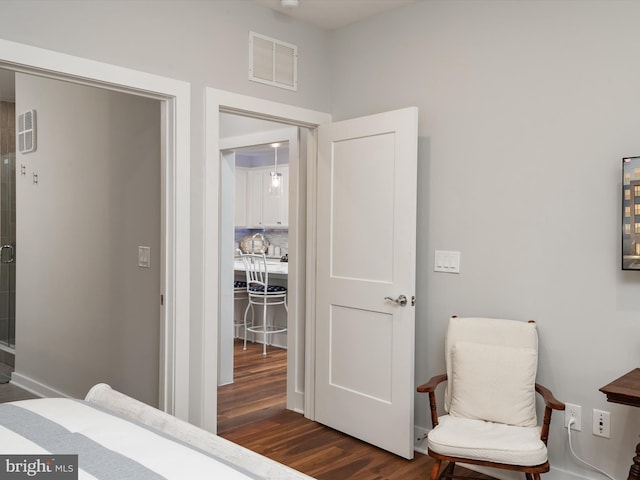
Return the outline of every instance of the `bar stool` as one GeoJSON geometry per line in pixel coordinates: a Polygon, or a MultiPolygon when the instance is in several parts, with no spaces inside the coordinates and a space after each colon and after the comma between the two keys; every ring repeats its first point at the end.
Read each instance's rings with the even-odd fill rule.
{"type": "Polygon", "coordinates": [[[283,305],[288,315],[288,308],[286,300],[287,294],[287,288],[282,286],[273,285],[269,285],[266,258],[264,254],[260,255],[252,254],[242,254],[242,258],[246,273],[246,289],[249,302],[245,310],[244,317],[244,348],[246,351],[247,332],[256,333],[261,333],[263,336],[263,355],[267,354],[266,347],[270,336],[277,333],[282,333],[287,331],[287,327],[268,323],[267,308],[279,305],[283,305]],[[256,305],[262,306],[263,311],[261,324],[256,324],[254,314],[250,323],[247,322],[247,316],[249,309],[256,305]]]}
{"type": "MultiPolygon", "coordinates": [[[[244,300],[248,298],[247,289],[247,282],[243,281],[234,280],[234,305],[238,301],[244,300]]],[[[234,330],[234,336],[235,338],[239,337],[239,328],[244,326],[244,321],[236,314],[234,309],[234,324],[233,322],[234,330]]]]}
{"type": "MultiPolygon", "coordinates": [[[[234,280],[234,307],[235,307],[238,301],[248,300],[247,285],[246,281],[234,280]]],[[[244,320],[237,315],[236,314],[235,308],[234,309],[234,317],[233,321],[234,331],[234,338],[239,337],[239,329],[244,326],[244,320]]],[[[241,260],[242,252],[240,249],[236,249],[234,257],[234,260],[241,260]]],[[[252,319],[254,314],[252,305],[252,319]]]]}

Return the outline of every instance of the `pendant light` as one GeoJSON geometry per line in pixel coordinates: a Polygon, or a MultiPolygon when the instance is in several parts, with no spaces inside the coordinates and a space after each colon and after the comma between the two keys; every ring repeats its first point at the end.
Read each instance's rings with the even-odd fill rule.
{"type": "Polygon", "coordinates": [[[278,197],[281,195],[283,186],[282,185],[283,182],[282,173],[278,172],[278,163],[277,150],[280,145],[279,143],[274,143],[270,146],[274,148],[274,171],[270,172],[269,195],[276,197],[278,197]]]}

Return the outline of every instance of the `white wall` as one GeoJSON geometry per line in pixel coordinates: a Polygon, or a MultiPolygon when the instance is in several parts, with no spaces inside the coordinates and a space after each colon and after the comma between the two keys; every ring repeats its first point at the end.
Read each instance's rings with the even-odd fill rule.
{"type": "MultiPolygon", "coordinates": [[[[449,314],[478,315],[537,320],[540,339],[539,381],[551,388],[561,400],[583,406],[583,429],[574,436],[575,448],[588,460],[620,478],[626,478],[640,430],[640,410],[608,403],[599,388],[640,364],[640,273],[620,271],[620,214],[621,157],[640,153],[640,64],[636,58],[640,41],[640,3],[624,1],[432,1],[420,3],[338,31],[333,39],[335,61],[332,81],[334,118],[345,118],[412,105],[420,107],[420,138],[416,384],[443,370],[443,338],[449,314]],[[433,273],[433,249],[462,251],[460,275],[433,273]],[[591,434],[591,414],[593,407],[612,411],[611,440],[599,438],[591,434]]],[[[560,470],[597,478],[570,458],[560,413],[554,416],[549,446],[552,465],[559,470],[549,478],[567,478],[560,470]]],[[[417,397],[417,424],[427,427],[428,416],[426,398],[417,397]]]]}
{"type": "Polygon", "coordinates": [[[86,2],[71,0],[2,0],[0,4],[0,38],[187,81],[192,84],[191,101],[191,171],[192,177],[191,202],[191,261],[190,265],[192,300],[190,307],[191,324],[190,375],[190,420],[198,425],[201,420],[202,356],[203,280],[204,150],[204,87],[211,87],[326,112],[330,97],[329,72],[329,32],[298,22],[250,1],[228,0],[205,1],[191,0],[159,1],[151,0],[128,0],[124,2],[101,0],[86,2]],[[250,30],[297,45],[299,58],[297,93],[248,81],[248,34],[250,30]]]}
{"type": "Polygon", "coordinates": [[[105,382],[149,404],[158,405],[160,295],[160,101],[153,100],[22,74],[16,74],[16,112],[36,109],[37,129],[37,151],[17,155],[17,212],[16,377],[19,382],[39,382],[70,396],[82,398],[94,383],[105,382]],[[137,267],[137,249],[139,245],[151,247],[151,269],[137,267]],[[33,173],[38,175],[37,186],[33,181],[33,173]]]}

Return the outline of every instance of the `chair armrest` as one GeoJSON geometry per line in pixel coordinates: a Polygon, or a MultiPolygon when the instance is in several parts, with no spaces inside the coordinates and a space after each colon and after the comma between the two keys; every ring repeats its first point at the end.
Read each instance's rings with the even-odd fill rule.
{"type": "Polygon", "coordinates": [[[558,410],[565,410],[565,404],[555,398],[551,391],[545,387],[536,383],[535,385],[535,389],[543,398],[546,406],[553,409],[558,410]]]}
{"type": "Polygon", "coordinates": [[[551,417],[553,409],[558,410],[565,410],[565,404],[554,397],[550,390],[536,383],[535,386],[535,390],[543,397],[545,404],[545,408],[543,421],[540,438],[546,446],[548,440],[551,417]]]}
{"type": "Polygon", "coordinates": [[[433,392],[439,384],[447,380],[447,374],[442,374],[433,377],[426,383],[417,387],[417,391],[421,393],[433,392]]]}
{"type": "Polygon", "coordinates": [[[433,377],[425,384],[421,385],[417,387],[417,391],[421,393],[428,393],[432,424],[433,429],[438,425],[437,404],[436,406],[435,391],[436,387],[447,380],[447,374],[442,374],[433,377]]]}

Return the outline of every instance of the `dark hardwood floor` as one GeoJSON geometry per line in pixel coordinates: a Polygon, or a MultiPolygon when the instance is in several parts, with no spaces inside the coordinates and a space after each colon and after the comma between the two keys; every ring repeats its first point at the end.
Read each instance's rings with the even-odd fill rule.
{"type": "MultiPolygon", "coordinates": [[[[423,480],[428,478],[433,463],[429,456],[416,453],[414,460],[407,460],[307,419],[303,416],[285,409],[286,391],[286,350],[270,348],[267,357],[263,357],[260,344],[248,344],[248,349],[243,352],[241,342],[237,341],[235,345],[234,383],[218,388],[218,432],[220,436],[305,473],[320,480],[423,480]]],[[[469,471],[465,471],[476,479],[493,480],[492,477],[469,471]]]]}
{"type": "Polygon", "coordinates": [[[218,387],[218,432],[228,431],[242,426],[249,425],[270,418],[286,409],[286,369],[287,365],[286,350],[269,346],[266,357],[262,355],[262,344],[247,342],[247,351],[243,351],[243,344],[242,340],[236,340],[234,347],[234,383],[218,387]]]}

